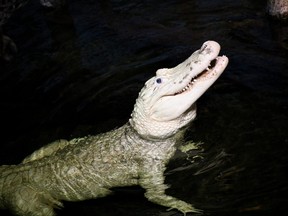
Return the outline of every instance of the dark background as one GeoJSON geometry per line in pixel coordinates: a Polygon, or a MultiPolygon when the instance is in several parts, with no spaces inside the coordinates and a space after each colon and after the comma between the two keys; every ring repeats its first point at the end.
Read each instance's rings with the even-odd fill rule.
{"type": "MultiPolygon", "coordinates": [[[[168,0],[152,1],[122,0],[104,1],[86,0],[82,1],[70,0],[63,8],[56,10],[45,10],[38,1],[31,1],[14,14],[4,27],[4,32],[18,45],[18,52],[11,62],[0,62],[0,118],[1,125],[0,164],[16,164],[36,149],[52,141],[62,138],[68,139],[107,131],[119,127],[129,119],[136,98],[145,81],[154,75],[157,69],[165,67],[173,67],[187,58],[207,40],[214,40],[220,43],[222,47],[221,53],[229,56],[230,62],[226,70],[218,80],[198,101],[198,117],[187,133],[187,139],[203,143],[203,159],[198,159],[193,165],[184,157],[170,163],[166,180],[171,186],[167,193],[192,203],[210,215],[285,215],[287,211],[287,168],[288,138],[287,134],[288,52],[288,25],[268,18],[266,11],[266,1],[262,0],[251,1],[247,0],[204,0],[184,1],[168,0]]],[[[115,189],[115,195],[100,199],[75,203],[65,203],[65,208],[57,211],[58,215],[144,215],[166,216],[183,214],[176,211],[166,212],[166,208],[152,204],[143,197],[143,190],[137,188],[115,189]]],[[[5,211],[0,211],[1,215],[9,214],[5,211]]]]}

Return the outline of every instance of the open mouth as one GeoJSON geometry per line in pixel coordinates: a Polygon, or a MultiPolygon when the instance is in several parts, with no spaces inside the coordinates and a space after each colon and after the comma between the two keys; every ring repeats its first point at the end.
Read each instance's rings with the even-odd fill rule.
{"type": "Polygon", "coordinates": [[[191,88],[197,81],[199,79],[206,76],[207,75],[211,73],[217,64],[218,58],[220,57],[218,57],[216,58],[209,63],[208,67],[201,72],[196,75],[197,76],[192,77],[192,78],[188,84],[181,90],[175,93],[174,92],[174,96],[180,94],[181,94],[191,89],[191,88]]]}

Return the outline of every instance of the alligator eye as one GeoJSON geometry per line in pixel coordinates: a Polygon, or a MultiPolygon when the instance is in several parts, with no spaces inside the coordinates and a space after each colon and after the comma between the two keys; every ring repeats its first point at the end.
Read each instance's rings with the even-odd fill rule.
{"type": "Polygon", "coordinates": [[[162,79],[161,78],[157,78],[156,81],[159,85],[160,84],[162,83],[162,79]]]}

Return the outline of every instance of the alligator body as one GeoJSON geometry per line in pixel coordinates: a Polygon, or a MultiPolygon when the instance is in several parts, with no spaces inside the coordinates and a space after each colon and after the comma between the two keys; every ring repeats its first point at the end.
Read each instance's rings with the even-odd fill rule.
{"type": "Polygon", "coordinates": [[[0,208],[9,208],[15,215],[28,216],[50,216],[55,215],[53,208],[63,207],[61,201],[77,201],[106,196],[111,193],[110,188],[124,186],[139,185],[146,190],[145,197],[152,202],[172,209],[176,209],[184,213],[200,211],[190,204],[165,194],[164,173],[167,163],[176,150],[179,134],[183,133],[183,127],[196,118],[196,100],[212,85],[225,69],[229,59],[225,56],[218,56],[221,47],[217,42],[207,41],[185,61],[174,68],[158,70],[155,76],[148,80],[140,93],[129,121],[121,127],[106,133],[77,139],[56,141],[36,151],[17,165],[4,165],[0,167],[0,208]]]}

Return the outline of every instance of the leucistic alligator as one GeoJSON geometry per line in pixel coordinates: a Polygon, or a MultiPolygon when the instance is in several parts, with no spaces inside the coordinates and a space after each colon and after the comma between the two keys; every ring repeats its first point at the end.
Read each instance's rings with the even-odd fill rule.
{"type": "Polygon", "coordinates": [[[148,80],[140,93],[129,121],[121,127],[106,133],[69,140],[59,140],[47,145],[36,151],[26,158],[19,165],[4,165],[0,167],[0,208],[9,208],[14,215],[29,216],[50,216],[55,215],[53,208],[63,207],[62,201],[78,201],[106,196],[111,193],[111,188],[124,186],[139,185],[146,190],[145,197],[152,202],[172,209],[176,209],[185,214],[189,212],[197,213],[201,211],[190,204],[171,196],[165,194],[164,173],[166,165],[176,150],[176,145],[180,142],[179,137],[184,131],[183,127],[196,118],[196,109],[195,102],[217,79],[221,75],[228,63],[228,58],[224,56],[218,56],[221,47],[217,42],[207,41],[185,61],[173,68],[159,69],[154,77],[148,80]]]}

